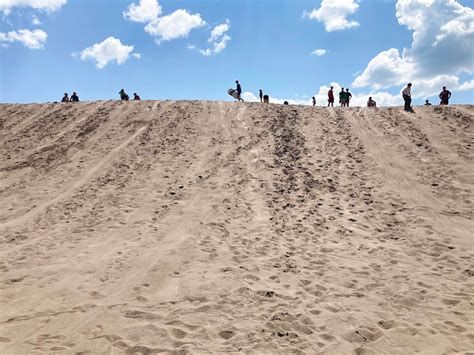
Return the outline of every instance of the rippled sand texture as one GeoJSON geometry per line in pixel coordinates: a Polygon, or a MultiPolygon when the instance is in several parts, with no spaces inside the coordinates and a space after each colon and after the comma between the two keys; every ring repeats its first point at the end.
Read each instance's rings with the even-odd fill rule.
{"type": "Polygon", "coordinates": [[[474,106],[424,107],[409,115],[399,108],[329,108],[212,102],[143,101],[139,102],[95,102],[72,104],[0,105],[0,354],[53,353],[152,353],[175,350],[194,353],[215,352],[369,354],[460,353],[474,349],[473,182],[474,106]]]}

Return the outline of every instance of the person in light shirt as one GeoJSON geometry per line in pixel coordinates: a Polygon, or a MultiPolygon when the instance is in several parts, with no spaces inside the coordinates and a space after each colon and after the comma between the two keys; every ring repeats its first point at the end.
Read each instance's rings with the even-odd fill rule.
{"type": "Polygon", "coordinates": [[[413,108],[411,106],[411,100],[412,102],[411,95],[411,91],[412,83],[408,83],[406,87],[404,88],[402,92],[402,96],[404,100],[405,104],[404,106],[404,110],[408,112],[413,112],[413,108]]]}

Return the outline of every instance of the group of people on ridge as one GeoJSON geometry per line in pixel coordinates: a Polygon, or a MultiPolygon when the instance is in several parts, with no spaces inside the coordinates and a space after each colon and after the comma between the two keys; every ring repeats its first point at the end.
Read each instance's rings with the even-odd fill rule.
{"type": "MultiPolygon", "coordinates": [[[[125,89],[121,89],[119,92],[120,97],[122,101],[129,101],[129,95],[123,90],[125,89]]],[[[134,101],[138,101],[142,99],[140,97],[137,93],[133,93],[134,97],[133,99],[134,101]]]]}
{"type": "Polygon", "coordinates": [[[61,101],[62,102],[79,102],[79,98],[76,92],[73,92],[73,93],[70,98],[68,95],[68,93],[64,93],[64,95],[61,101]]]}
{"type": "MultiPolygon", "coordinates": [[[[413,112],[413,108],[411,106],[411,93],[412,83],[408,83],[406,87],[404,88],[402,92],[402,96],[404,100],[404,110],[408,112],[413,112]]],[[[446,86],[443,86],[441,93],[439,95],[440,101],[440,105],[449,105],[449,100],[452,96],[451,91],[447,90],[446,86]]],[[[432,104],[427,100],[426,100],[424,105],[426,106],[430,106],[432,104]]]]}

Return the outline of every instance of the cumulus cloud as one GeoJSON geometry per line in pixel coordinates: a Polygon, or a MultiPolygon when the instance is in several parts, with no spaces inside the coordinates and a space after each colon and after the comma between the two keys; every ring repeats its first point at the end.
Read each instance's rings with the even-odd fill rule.
{"type": "Polygon", "coordinates": [[[470,80],[463,83],[456,89],[462,91],[473,90],[474,88],[474,80],[470,80]]]}
{"type": "Polygon", "coordinates": [[[311,54],[317,56],[325,56],[323,55],[327,54],[328,50],[324,49],[318,49],[314,50],[311,54]]]}
{"type": "Polygon", "coordinates": [[[123,45],[120,40],[113,37],[109,37],[100,43],[97,43],[83,50],[80,54],[80,58],[83,60],[95,60],[97,68],[102,69],[111,62],[115,62],[119,65],[125,63],[131,54],[134,58],[141,58],[140,54],[136,53],[132,53],[134,48],[134,46],[123,45]]]}
{"type": "Polygon", "coordinates": [[[218,25],[211,31],[211,35],[207,42],[211,43],[214,47],[210,49],[200,50],[200,53],[205,56],[209,56],[220,53],[226,48],[227,44],[232,38],[226,34],[230,27],[230,21],[227,19],[225,23],[218,25]]]}
{"type": "Polygon", "coordinates": [[[67,0],[0,0],[0,11],[3,11],[7,16],[11,12],[14,7],[30,7],[37,10],[42,10],[52,12],[59,10],[62,6],[66,4],[67,0]]]}
{"type": "Polygon", "coordinates": [[[179,9],[169,15],[160,17],[148,23],[145,28],[146,32],[153,36],[158,37],[157,42],[166,41],[182,37],[187,37],[192,29],[201,27],[205,25],[205,21],[201,18],[200,14],[191,14],[183,9],[179,9]]]}
{"type": "Polygon", "coordinates": [[[162,10],[157,0],[140,0],[140,3],[138,5],[134,3],[130,4],[127,9],[123,14],[124,18],[131,21],[136,22],[144,23],[155,20],[161,14],[162,10]]]}
{"type": "Polygon", "coordinates": [[[415,86],[413,92],[415,97],[420,97],[435,94],[443,84],[454,87],[459,84],[459,73],[474,73],[474,62],[472,55],[472,38],[474,34],[474,10],[468,7],[464,7],[455,0],[436,1],[432,0],[398,0],[396,4],[396,15],[399,23],[413,31],[413,39],[411,48],[405,48],[401,53],[397,48],[392,48],[380,53],[371,60],[365,69],[353,82],[353,86],[358,87],[370,86],[374,89],[397,86],[412,80],[415,86]]]}
{"type": "Polygon", "coordinates": [[[304,14],[304,16],[324,23],[326,32],[329,32],[348,29],[358,27],[359,23],[355,21],[347,19],[347,16],[355,13],[359,7],[358,3],[354,0],[323,0],[319,9],[314,9],[310,12],[304,14]]]}
{"type": "Polygon", "coordinates": [[[140,0],[139,4],[131,3],[123,14],[125,19],[135,22],[146,23],[145,31],[151,35],[157,38],[155,43],[159,44],[162,42],[184,37],[188,37],[189,34],[193,29],[201,27],[206,24],[199,13],[195,14],[190,14],[186,9],[179,9],[168,15],[160,17],[162,9],[157,0],[140,0]]]}
{"type": "Polygon", "coordinates": [[[18,42],[22,43],[26,47],[33,49],[42,49],[47,39],[47,33],[41,30],[37,29],[32,31],[25,29],[21,29],[17,31],[10,31],[6,33],[0,32],[0,42],[18,42]]]}

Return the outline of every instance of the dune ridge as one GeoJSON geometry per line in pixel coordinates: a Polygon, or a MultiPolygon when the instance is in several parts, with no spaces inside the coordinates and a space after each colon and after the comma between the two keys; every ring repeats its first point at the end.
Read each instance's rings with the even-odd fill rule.
{"type": "Polygon", "coordinates": [[[413,115],[400,108],[333,108],[196,101],[148,101],[134,102],[101,101],[72,104],[0,104],[0,353],[153,353],[175,351],[195,353],[217,352],[367,354],[462,353],[474,350],[473,273],[473,106],[419,107],[413,115]]]}

